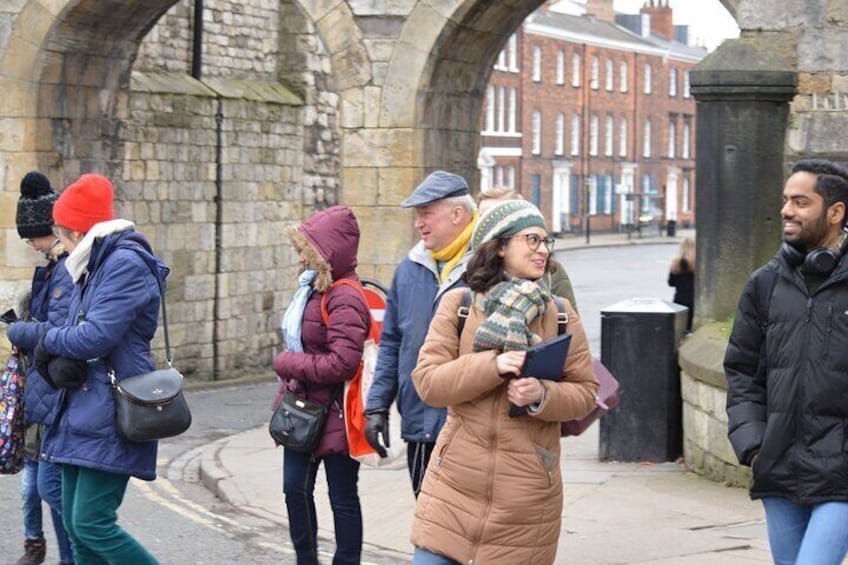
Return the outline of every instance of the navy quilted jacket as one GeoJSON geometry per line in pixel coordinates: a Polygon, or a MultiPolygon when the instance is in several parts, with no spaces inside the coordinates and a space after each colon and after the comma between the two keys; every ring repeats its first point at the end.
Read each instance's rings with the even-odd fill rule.
{"type": "Polygon", "coordinates": [[[119,380],[153,370],[154,366],[150,351],[150,343],[157,329],[160,304],[160,289],[169,270],[153,253],[145,237],[132,230],[108,235],[95,241],[88,266],[88,281],[84,286],[81,279],[75,286],[69,308],[68,322],[65,326],[49,330],[44,343],[49,354],[89,361],[88,377],[81,388],[61,390],[61,404],[51,415],[57,422],[46,431],[41,450],[49,461],[153,480],[156,475],[157,442],[132,442],[122,439],[117,432],[113,394],[106,366],[106,360],[113,367],[119,380]]]}
{"type": "Polygon", "coordinates": [[[48,384],[34,367],[32,353],[41,336],[51,328],[65,324],[73,285],[70,275],[64,265],[68,253],[63,253],[58,259],[49,261],[47,265],[36,268],[32,282],[30,301],[30,316],[28,320],[12,324],[8,330],[8,337],[11,343],[24,353],[27,359],[25,398],[25,420],[30,423],[52,424],[46,416],[53,411],[59,399],[59,392],[48,384]]]}

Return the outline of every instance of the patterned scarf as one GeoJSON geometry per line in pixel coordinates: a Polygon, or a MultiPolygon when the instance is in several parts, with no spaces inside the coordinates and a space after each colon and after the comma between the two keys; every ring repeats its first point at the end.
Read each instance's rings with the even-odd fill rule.
{"type": "Polygon", "coordinates": [[[316,277],[317,273],[315,270],[305,270],[299,275],[298,282],[299,287],[293,296],[282,321],[281,326],[288,351],[296,353],[303,353],[304,351],[301,340],[302,321],[306,304],[314,289],[312,284],[316,277]]]}
{"type": "Polygon", "coordinates": [[[447,246],[437,251],[431,251],[431,255],[434,260],[438,262],[445,262],[439,273],[440,283],[444,283],[455,266],[459,263],[469,247],[471,237],[480,214],[475,210],[471,221],[454,241],[447,246]]]}
{"type": "Polygon", "coordinates": [[[551,300],[550,290],[545,276],[537,281],[533,281],[509,277],[506,281],[494,285],[483,297],[483,308],[487,318],[477,329],[473,342],[473,351],[496,350],[500,351],[525,350],[530,346],[541,341],[540,337],[529,330],[530,323],[544,311],[547,302],[551,300]]]}

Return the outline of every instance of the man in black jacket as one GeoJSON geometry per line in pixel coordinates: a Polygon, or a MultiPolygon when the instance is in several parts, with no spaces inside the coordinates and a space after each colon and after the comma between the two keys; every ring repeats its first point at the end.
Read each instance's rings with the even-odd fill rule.
{"type": "Polygon", "coordinates": [[[727,380],[728,436],[740,463],[752,466],[751,498],[763,500],[771,549],[776,564],[840,565],[848,552],[848,337],[848,261],[844,258],[848,201],[848,170],[826,160],[806,160],[795,163],[783,191],[783,243],[776,257],[752,274],[742,294],[724,361],[727,380]]]}

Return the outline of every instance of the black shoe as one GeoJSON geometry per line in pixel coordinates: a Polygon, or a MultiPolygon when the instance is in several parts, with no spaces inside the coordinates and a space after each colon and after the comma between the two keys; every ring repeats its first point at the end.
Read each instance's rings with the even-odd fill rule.
{"type": "Polygon", "coordinates": [[[45,561],[46,547],[44,537],[33,539],[25,539],[25,553],[21,558],[16,561],[15,565],[39,565],[45,561]]]}

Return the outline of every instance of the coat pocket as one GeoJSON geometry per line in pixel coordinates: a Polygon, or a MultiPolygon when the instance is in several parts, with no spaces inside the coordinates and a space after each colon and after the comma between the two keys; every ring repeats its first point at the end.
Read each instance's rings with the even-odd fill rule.
{"type": "Polygon", "coordinates": [[[559,460],[558,454],[555,452],[537,444],[534,444],[535,449],[538,457],[543,469],[547,476],[550,487],[554,484],[554,471],[559,460]]]}
{"type": "Polygon", "coordinates": [[[69,429],[75,433],[86,436],[95,438],[111,436],[116,434],[115,409],[112,386],[95,378],[89,378],[80,389],[69,390],[66,411],[66,422],[69,429]]]}

